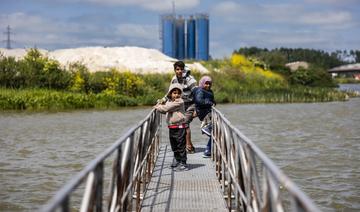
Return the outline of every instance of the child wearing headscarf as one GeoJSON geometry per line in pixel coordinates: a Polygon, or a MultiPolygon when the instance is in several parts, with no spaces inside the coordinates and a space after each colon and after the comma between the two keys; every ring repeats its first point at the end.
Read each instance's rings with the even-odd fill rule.
{"type": "Polygon", "coordinates": [[[201,127],[202,132],[210,137],[206,147],[206,149],[203,155],[203,157],[210,157],[211,155],[211,132],[212,128],[211,121],[211,114],[212,106],[216,104],[214,99],[214,95],[212,89],[211,91],[212,81],[211,77],[207,76],[203,76],[200,80],[199,83],[199,87],[195,88],[194,90],[194,94],[195,110],[198,117],[201,122],[202,120],[201,127]]]}

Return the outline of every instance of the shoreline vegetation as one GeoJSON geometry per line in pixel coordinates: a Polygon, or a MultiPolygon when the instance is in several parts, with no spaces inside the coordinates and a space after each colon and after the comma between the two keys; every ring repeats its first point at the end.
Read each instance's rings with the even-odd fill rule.
{"type": "MultiPolygon", "coordinates": [[[[144,96],[130,97],[125,95],[113,94],[107,94],[101,93],[97,94],[89,93],[91,94],[41,89],[0,89],[0,106],[1,110],[18,110],[41,111],[51,111],[81,109],[113,109],[121,107],[138,106],[150,106],[155,104],[156,99],[160,98],[163,95],[148,95],[144,96]]],[[[308,89],[300,88],[292,89],[274,90],[267,90],[256,92],[250,92],[232,96],[221,93],[218,94],[217,103],[236,103],[240,104],[249,103],[296,103],[307,102],[305,103],[316,102],[343,101],[349,99],[346,93],[324,88],[308,89]]]]}
{"type": "MultiPolygon", "coordinates": [[[[12,57],[5,57],[0,54],[0,110],[52,111],[82,109],[112,109],[129,106],[147,106],[154,105],[157,99],[161,98],[166,93],[172,74],[136,74],[127,70],[121,71],[114,69],[92,73],[83,65],[79,63],[72,64],[66,69],[61,67],[59,62],[42,56],[38,50],[31,48],[23,59],[16,60],[12,57]]],[[[234,53],[231,58],[219,60],[203,61],[202,63],[209,71],[208,75],[214,79],[213,88],[217,103],[278,103],[311,102],[346,101],[352,94],[337,90],[337,84],[323,69],[313,66],[308,69],[302,69],[292,72],[284,67],[275,67],[275,69],[256,58],[248,57],[238,53],[234,53]]],[[[197,80],[204,74],[192,69],[192,73],[197,80]]]]}

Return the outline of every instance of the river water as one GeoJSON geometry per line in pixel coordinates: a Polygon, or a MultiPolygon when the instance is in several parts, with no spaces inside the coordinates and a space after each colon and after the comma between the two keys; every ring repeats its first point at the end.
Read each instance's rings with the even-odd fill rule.
{"type": "Polygon", "coordinates": [[[226,105],[219,107],[232,123],[261,148],[304,192],[311,197],[320,208],[324,211],[360,211],[360,104],[360,98],[344,102],[319,103],[311,104],[280,104],[240,105],[226,105]]]}
{"type": "MultiPolygon", "coordinates": [[[[324,211],[360,211],[360,205],[360,102],[360,98],[354,98],[346,102],[315,103],[305,104],[245,104],[241,105],[231,104],[217,106],[232,123],[254,142],[324,211]]],[[[151,108],[133,108],[108,111],[83,111],[48,113],[0,113],[0,211],[33,211],[43,204],[64,184],[98,154],[111,145],[121,134],[144,118],[151,108]]],[[[204,146],[207,139],[198,133],[198,120],[192,125],[193,139],[196,146],[204,146]]]]}

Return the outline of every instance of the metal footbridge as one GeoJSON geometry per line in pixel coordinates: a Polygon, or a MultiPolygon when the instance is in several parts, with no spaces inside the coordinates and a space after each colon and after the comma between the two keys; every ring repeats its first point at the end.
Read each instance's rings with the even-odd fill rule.
{"type": "Polygon", "coordinates": [[[199,146],[196,154],[188,154],[189,171],[177,171],[170,168],[173,156],[170,145],[161,145],[161,130],[167,130],[166,126],[162,126],[161,116],[156,110],[152,110],[142,121],[128,131],[111,146],[93,160],[88,165],[63,187],[40,210],[45,212],[52,211],[161,211],[242,211],[246,212],[267,211],[320,211],[317,207],[257,146],[230,123],[219,110],[213,108],[212,113],[213,121],[212,142],[212,158],[202,158],[201,148],[199,146]]]}

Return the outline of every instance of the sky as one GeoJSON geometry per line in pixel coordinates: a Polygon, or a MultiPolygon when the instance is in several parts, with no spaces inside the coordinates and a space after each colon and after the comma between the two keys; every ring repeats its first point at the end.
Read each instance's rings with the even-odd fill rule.
{"type": "Polygon", "coordinates": [[[1,47],[6,48],[6,26],[11,26],[11,48],[30,48],[35,47],[50,50],[91,46],[105,46],[109,47],[130,46],[136,46],[161,50],[161,42],[159,36],[160,15],[171,13],[174,1],[176,14],[188,16],[199,13],[208,13],[210,22],[210,55],[214,58],[220,58],[229,57],[233,51],[243,47],[249,47],[253,46],[271,49],[283,47],[292,48],[308,48],[322,50],[330,52],[337,50],[360,50],[360,0],[236,0],[230,1],[214,0],[76,0],[0,0],[0,13],[1,47]]]}

